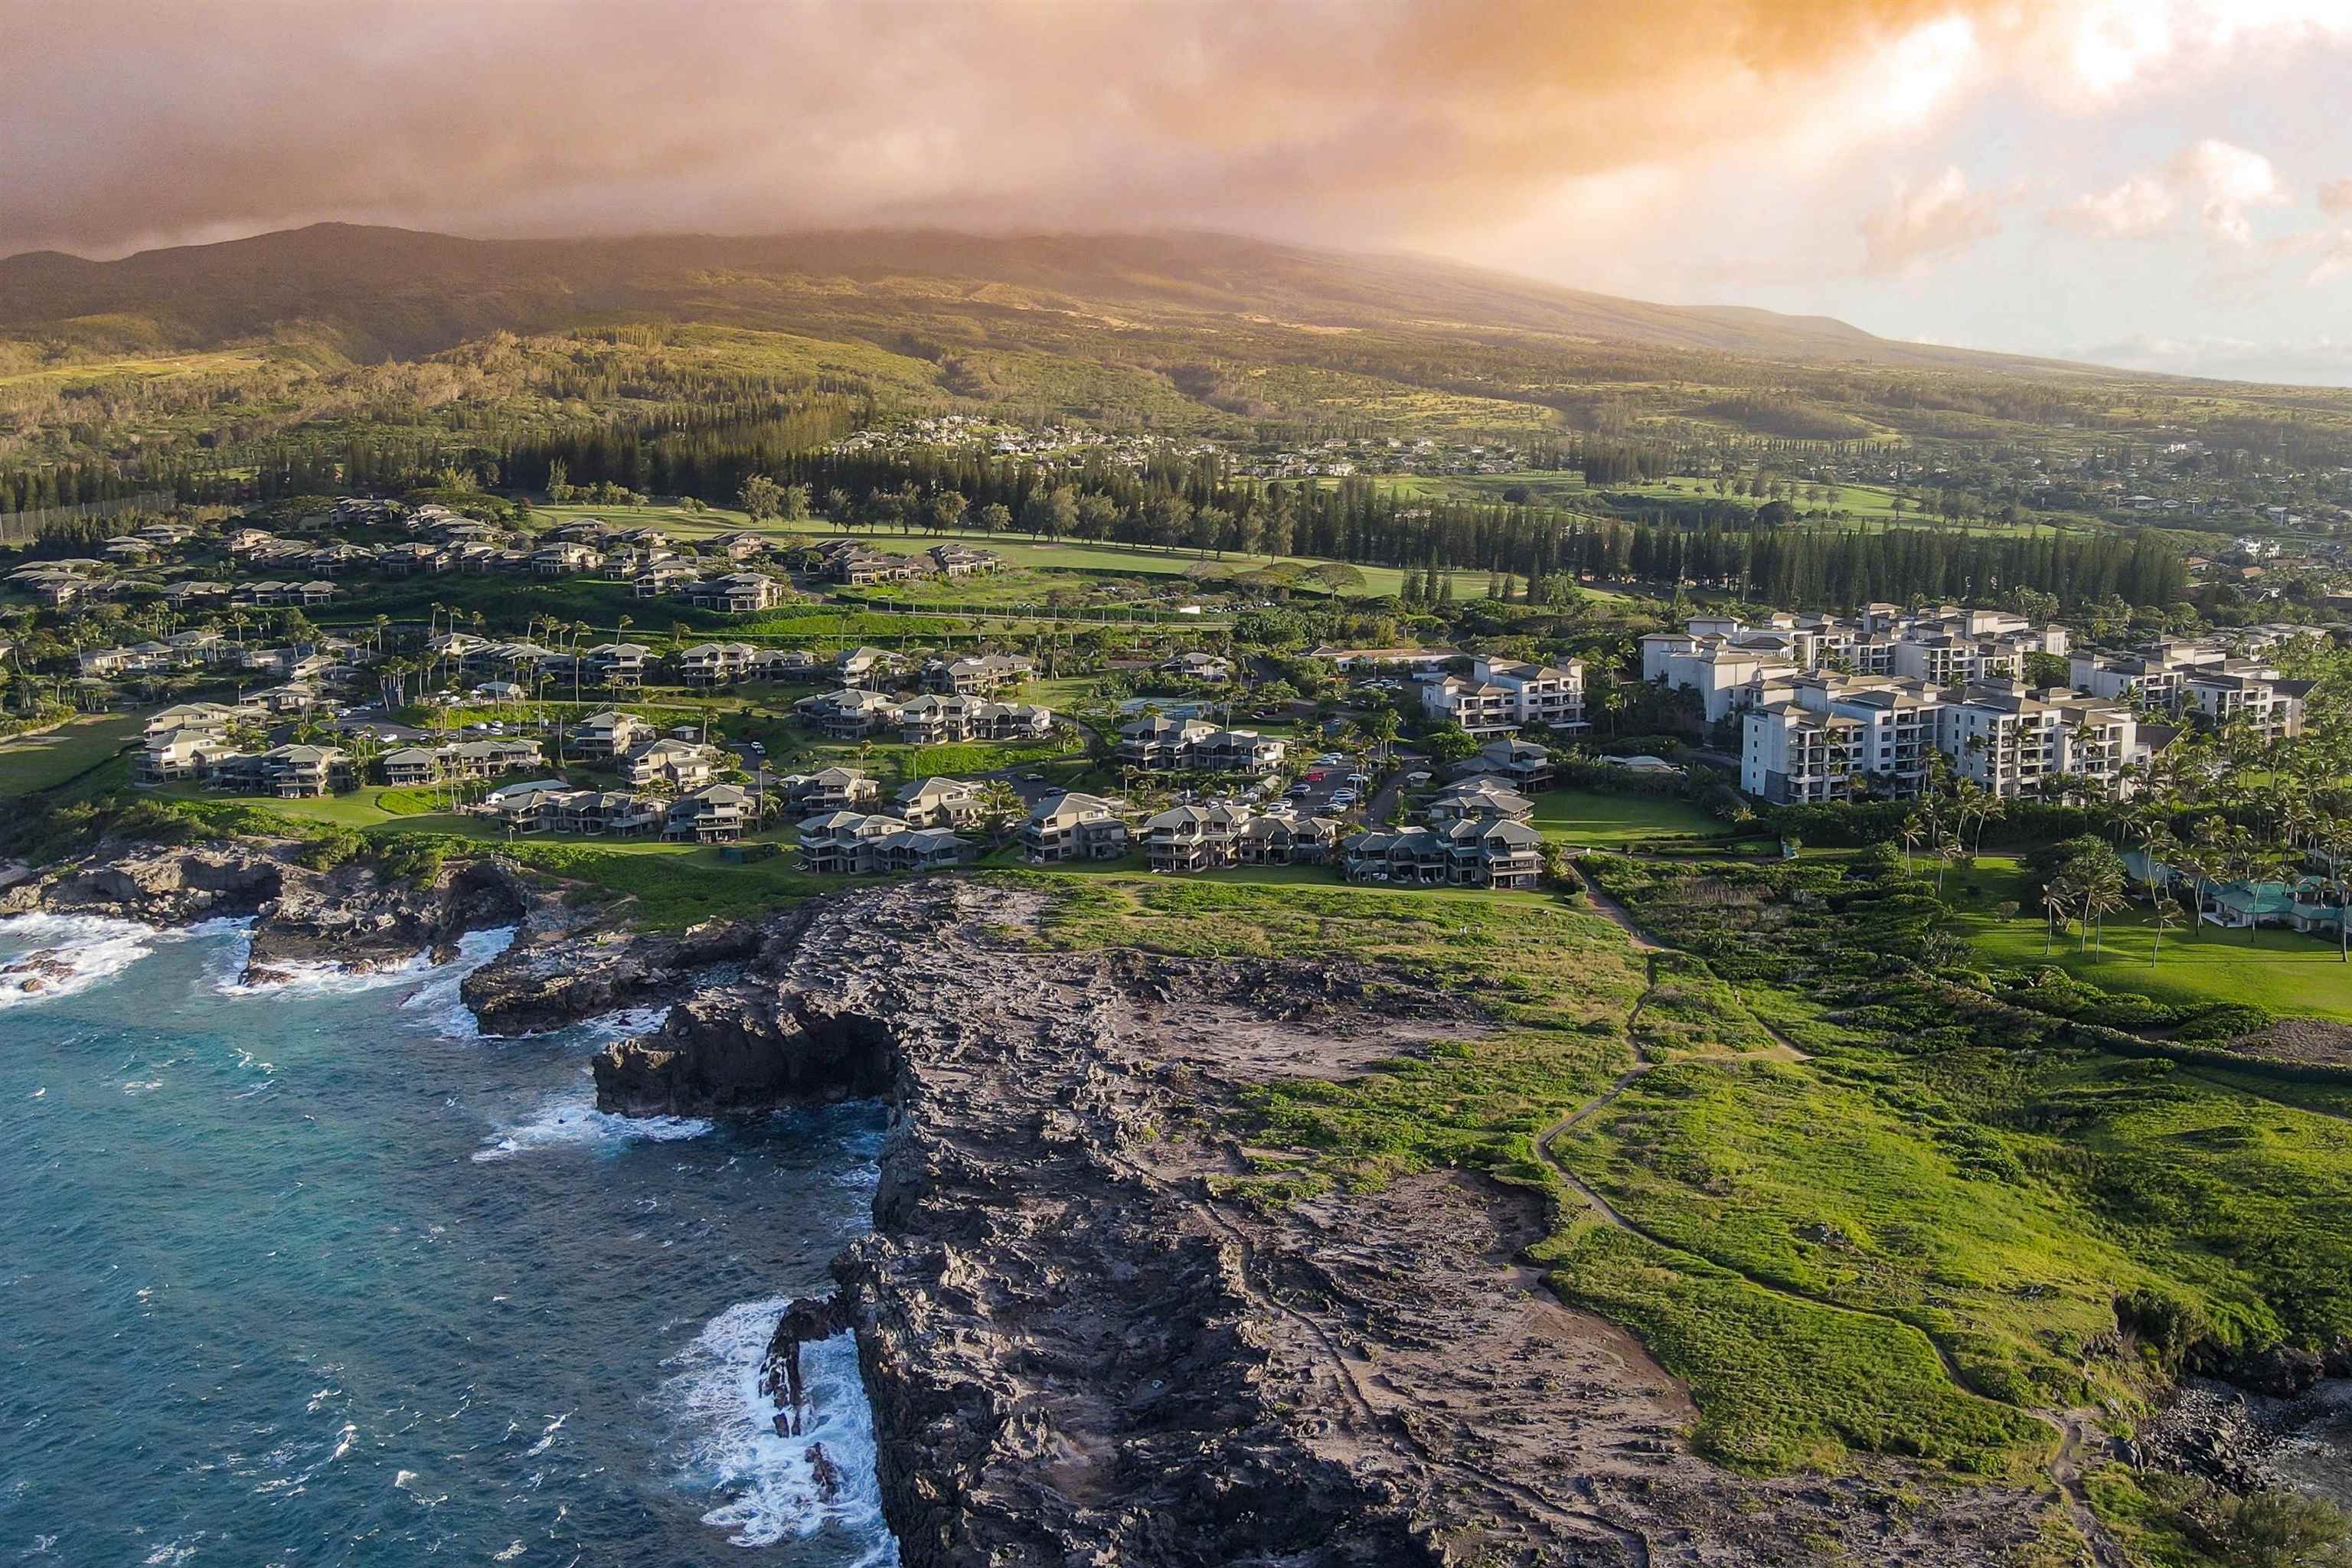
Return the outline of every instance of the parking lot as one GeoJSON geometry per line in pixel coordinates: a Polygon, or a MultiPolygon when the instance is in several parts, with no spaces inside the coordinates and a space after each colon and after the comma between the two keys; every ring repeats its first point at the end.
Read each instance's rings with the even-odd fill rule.
{"type": "Polygon", "coordinates": [[[1291,805],[1310,815],[1337,816],[1364,805],[1373,782],[1370,775],[1353,771],[1355,765],[1335,753],[1324,753],[1310,760],[1286,798],[1291,805]]]}

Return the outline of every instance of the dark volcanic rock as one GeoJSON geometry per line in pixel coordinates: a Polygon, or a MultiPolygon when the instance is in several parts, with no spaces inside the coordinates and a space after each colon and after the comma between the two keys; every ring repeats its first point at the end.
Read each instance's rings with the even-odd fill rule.
{"type": "Polygon", "coordinates": [[[679,932],[628,937],[614,932],[555,931],[546,935],[530,935],[464,979],[460,995],[487,1032],[502,1036],[543,1032],[583,1019],[670,1000],[689,984],[706,979],[712,966],[747,962],[757,953],[767,933],[752,922],[711,922],[679,932]]]}
{"type": "Polygon", "coordinates": [[[675,1005],[659,1032],[649,1038],[622,1042],[598,1054],[593,1064],[600,1108],[629,1115],[699,1115],[774,1106],[781,1102],[880,1095],[892,1086],[898,1072],[895,1041],[883,1021],[848,1010],[835,1010],[821,998],[799,994],[778,1004],[730,994],[705,994],[675,1005]]]}
{"type": "Polygon", "coordinates": [[[509,866],[496,860],[470,861],[449,868],[429,884],[388,883],[359,865],[320,873],[299,865],[290,844],[236,844],[186,847],[114,844],[40,880],[20,883],[0,897],[0,914],[41,909],[61,913],[99,914],[164,927],[219,917],[251,917],[252,962],[261,971],[277,973],[289,963],[324,962],[361,970],[404,961],[425,951],[445,958],[466,931],[520,921],[532,899],[509,866]]]}
{"type": "Polygon", "coordinates": [[[44,949],[25,953],[0,966],[0,989],[11,989],[29,994],[36,994],[52,988],[58,981],[71,978],[76,972],[71,963],[58,949],[44,949]]]}
{"type": "Polygon", "coordinates": [[[609,1048],[595,1064],[604,1110],[693,1113],[879,1089],[895,1108],[875,1199],[875,1231],[835,1259],[836,1297],[788,1310],[762,1372],[784,1434],[794,1430],[790,1360],[803,1341],[849,1325],[875,1415],[883,1502],[908,1568],[1340,1568],[1440,1563],[1558,1568],[1676,1563],[1703,1568],[1821,1559],[1961,1568],[2007,1562],[2040,1531],[2043,1500],[2026,1491],[1906,1478],[1903,1508],[1867,1473],[1778,1482],[1726,1475],[1687,1453],[1690,1404],[1634,1340],[1553,1298],[1521,1255],[1548,1227],[1538,1199],[1474,1177],[1440,1172],[1274,1209],[1220,1195],[1249,1165],[1222,1131],[1245,1088],[1281,1076],[1339,1077],[1489,1026],[1458,993],[1368,964],[1263,960],[1240,964],[1024,946],[1038,896],[958,881],[893,885],[817,900],[768,932],[754,961],[681,998],[656,1035],[609,1048]]]}

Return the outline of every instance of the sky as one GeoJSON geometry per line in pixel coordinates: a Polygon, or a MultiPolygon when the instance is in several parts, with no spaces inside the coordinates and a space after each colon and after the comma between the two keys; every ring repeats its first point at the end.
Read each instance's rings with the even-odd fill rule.
{"type": "Polygon", "coordinates": [[[49,247],[100,258],[340,218],[485,237],[709,232],[919,223],[995,229],[1214,228],[1346,248],[1421,251],[1638,299],[1831,314],[1885,335],[2197,374],[2352,385],[2352,0],[8,0],[0,8],[0,254],[49,247]]]}

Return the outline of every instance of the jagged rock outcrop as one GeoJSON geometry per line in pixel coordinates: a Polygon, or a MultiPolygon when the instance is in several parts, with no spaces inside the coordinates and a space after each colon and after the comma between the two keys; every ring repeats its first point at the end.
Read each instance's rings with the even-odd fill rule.
{"type": "Polygon", "coordinates": [[[51,912],[99,914],[163,926],[184,924],[213,917],[255,915],[272,904],[285,889],[290,863],[280,854],[238,846],[179,848],[105,845],[97,854],[36,879],[21,882],[0,897],[0,913],[12,914],[41,910],[51,912]]]}
{"type": "Polygon", "coordinates": [[[884,1507],[908,1568],[1349,1568],[1356,1564],[1746,1565],[1842,1551],[1853,1561],[1966,1568],[2005,1561],[2037,1532],[2040,1499],[2011,1489],[1915,1483],[1901,1509],[1866,1474],[1772,1482],[1724,1474],[1686,1451],[1691,1405],[1635,1341],[1552,1297],[1523,1254],[1548,1226],[1536,1195],[1455,1172],[1402,1176],[1381,1190],[1265,1207],[1229,1194],[1250,1165],[1223,1129],[1248,1088],[1282,1076],[1337,1077],[1491,1026],[1457,991],[1362,963],[1191,960],[1056,951],[1035,941],[1039,896],[949,880],[869,889],[817,900],[765,933],[757,957],[683,996],[654,1036],[613,1046],[595,1064],[604,1110],[704,1112],[882,1087],[895,1110],[875,1198],[875,1231],[835,1259],[836,1296],[788,1310],[763,1370],[783,1433],[793,1431],[791,1355],[839,1323],[854,1331],[875,1426],[884,1507]]]}
{"type": "Polygon", "coordinates": [[[236,844],[184,847],[115,844],[0,895],[0,914],[40,911],[100,915],[170,927],[220,917],[252,918],[250,979],[280,974],[289,964],[327,963],[361,970],[404,961],[422,952],[445,959],[467,931],[515,922],[524,917],[534,898],[511,866],[497,858],[469,861],[446,868],[427,884],[392,883],[361,864],[320,872],[299,865],[292,844],[236,844]]]}
{"type": "Polygon", "coordinates": [[[544,1032],[588,1018],[669,1001],[692,984],[708,984],[720,967],[747,963],[773,935],[753,921],[709,922],[679,932],[636,935],[609,931],[575,929],[555,911],[542,910],[532,929],[497,959],[467,975],[460,995],[488,1034],[516,1035],[544,1032]]]}
{"type": "Polygon", "coordinates": [[[621,1042],[599,1053],[593,1063],[600,1107],[624,1114],[698,1116],[803,1101],[879,1096],[890,1089],[898,1072],[895,1042],[883,1021],[846,1009],[837,1009],[823,998],[800,994],[777,1003],[729,994],[702,994],[677,1003],[656,1036],[621,1042]]]}

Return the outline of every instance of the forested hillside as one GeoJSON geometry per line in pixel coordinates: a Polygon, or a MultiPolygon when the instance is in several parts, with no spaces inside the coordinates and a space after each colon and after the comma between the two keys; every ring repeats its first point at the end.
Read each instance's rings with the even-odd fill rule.
{"type": "MultiPolygon", "coordinates": [[[[1832,598],[1864,546],[1709,542],[1793,522],[1869,532],[1908,516],[1990,531],[2097,531],[2140,488],[2187,498],[2175,528],[2282,501],[2337,509],[2352,449],[2352,393],[2183,382],[1889,342],[1832,321],[1623,301],[1415,258],[1345,255],[1207,235],[977,237],[925,231],[498,243],[332,225],[101,263],[43,253],[0,261],[0,514],[161,491],[230,503],[358,484],[391,492],[446,482],[541,490],[559,462],[573,483],[728,501],[751,472],[792,476],[874,514],[874,498],[911,487],[1024,507],[1058,486],[1118,500],[1128,527],[1162,542],[1216,542],[1255,509],[1256,480],[1304,480],[1287,503],[1304,548],[1356,560],[1478,565],[1539,574],[1579,555],[1622,560],[1639,525],[1686,536],[1643,551],[1702,575],[1748,576],[1832,598]]],[[[1987,544],[1935,546],[1952,564],[1890,574],[1927,582],[2015,581],[1987,544]]],[[[2177,574],[2111,563],[2085,576],[2168,594],[2177,574]]],[[[1041,533],[1089,519],[1037,517],[1041,533]]]]}

